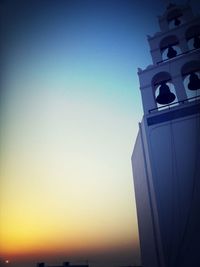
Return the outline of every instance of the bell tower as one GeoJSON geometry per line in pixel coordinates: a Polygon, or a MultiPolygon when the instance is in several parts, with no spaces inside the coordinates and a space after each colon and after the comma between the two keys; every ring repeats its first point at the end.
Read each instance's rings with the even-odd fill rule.
{"type": "Polygon", "coordinates": [[[153,64],[148,66],[143,70],[139,68],[138,73],[144,114],[139,129],[132,156],[132,163],[139,231],[142,266],[147,267],[195,267],[200,266],[199,248],[200,244],[200,16],[194,16],[190,6],[170,4],[163,15],[158,17],[160,32],[148,37],[153,64]]]}

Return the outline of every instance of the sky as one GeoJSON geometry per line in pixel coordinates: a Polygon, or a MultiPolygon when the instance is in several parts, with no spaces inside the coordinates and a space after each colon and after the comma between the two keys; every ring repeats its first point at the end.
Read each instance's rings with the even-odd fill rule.
{"type": "MultiPolygon", "coordinates": [[[[142,117],[142,109],[137,72],[138,67],[143,68],[152,63],[146,36],[148,34],[152,35],[159,30],[157,16],[163,13],[168,2],[163,0],[156,1],[132,0],[68,0],[23,0],[5,0],[0,2],[1,8],[1,52],[0,145],[0,257],[2,261],[9,260],[9,266],[17,267],[26,266],[35,266],[36,262],[44,261],[50,264],[59,264],[68,260],[74,263],[83,263],[87,260],[91,266],[120,266],[140,264],[140,256],[137,221],[131,162],[131,156],[138,129],[138,123],[142,117]]],[[[197,4],[191,0],[194,9],[197,4]]]]}

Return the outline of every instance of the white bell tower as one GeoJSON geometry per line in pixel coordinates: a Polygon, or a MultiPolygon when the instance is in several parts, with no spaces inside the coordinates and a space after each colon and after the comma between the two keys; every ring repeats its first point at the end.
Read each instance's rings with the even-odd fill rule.
{"type": "Polygon", "coordinates": [[[142,121],[139,125],[139,130],[132,157],[132,162],[138,221],[142,263],[143,267],[195,267],[200,266],[200,150],[200,16],[194,16],[189,6],[178,6],[174,4],[170,4],[163,15],[158,18],[161,31],[152,36],[148,36],[148,40],[153,63],[143,70],[138,68],[138,73],[144,113],[142,121]]]}

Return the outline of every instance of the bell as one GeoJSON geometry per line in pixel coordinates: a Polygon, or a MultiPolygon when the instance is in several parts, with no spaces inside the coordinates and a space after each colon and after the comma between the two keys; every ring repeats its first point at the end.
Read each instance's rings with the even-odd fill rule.
{"type": "Polygon", "coordinates": [[[169,45],[167,56],[169,59],[175,57],[177,55],[177,51],[172,48],[174,47],[170,46],[169,45]]]}
{"type": "Polygon", "coordinates": [[[192,91],[200,89],[200,80],[197,74],[195,73],[191,73],[189,78],[188,89],[190,90],[194,90],[192,91]]]}
{"type": "Polygon", "coordinates": [[[175,26],[179,26],[181,23],[181,21],[177,16],[174,20],[174,24],[175,26]]]}
{"type": "Polygon", "coordinates": [[[200,36],[196,36],[194,37],[194,41],[193,45],[195,49],[196,49],[200,48],[200,36]]]}
{"type": "Polygon", "coordinates": [[[156,98],[156,101],[160,104],[165,105],[163,104],[168,104],[174,101],[176,97],[170,90],[168,84],[167,86],[166,82],[162,82],[159,89],[159,94],[156,98]]]}

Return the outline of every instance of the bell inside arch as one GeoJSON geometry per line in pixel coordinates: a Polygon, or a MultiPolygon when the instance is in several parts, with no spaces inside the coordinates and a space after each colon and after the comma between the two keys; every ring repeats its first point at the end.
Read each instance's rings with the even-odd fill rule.
{"type": "Polygon", "coordinates": [[[192,91],[200,89],[200,79],[196,73],[191,73],[189,78],[188,89],[190,90],[194,90],[192,91]]]}
{"type": "Polygon", "coordinates": [[[168,104],[174,101],[176,97],[174,93],[171,92],[169,86],[165,83],[167,82],[162,82],[159,88],[159,93],[157,97],[156,98],[157,103],[162,104],[160,105],[168,104]]]}
{"type": "Polygon", "coordinates": [[[177,55],[177,51],[175,50],[174,49],[172,46],[169,46],[167,54],[167,56],[169,59],[175,57],[177,55]]]}
{"type": "Polygon", "coordinates": [[[200,36],[195,36],[194,39],[194,43],[193,44],[194,48],[198,49],[199,47],[200,49],[200,36]]]}
{"type": "Polygon", "coordinates": [[[174,20],[174,24],[175,26],[179,26],[181,23],[181,21],[177,16],[174,20]]]}

